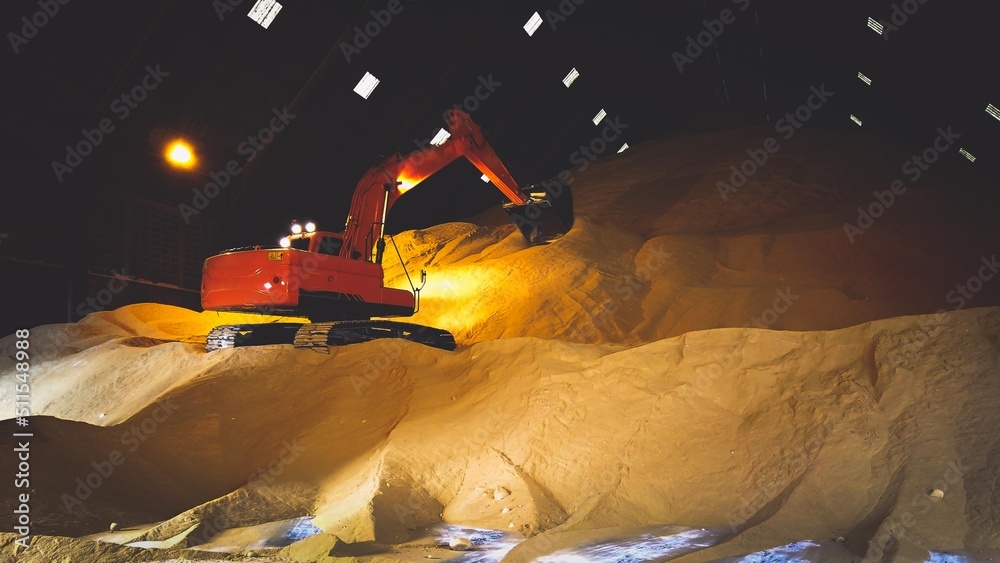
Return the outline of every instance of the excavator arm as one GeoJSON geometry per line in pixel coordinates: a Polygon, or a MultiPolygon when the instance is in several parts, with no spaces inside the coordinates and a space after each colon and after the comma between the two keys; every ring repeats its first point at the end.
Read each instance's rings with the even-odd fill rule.
{"type": "Polygon", "coordinates": [[[567,189],[560,192],[558,206],[553,198],[524,192],[530,188],[521,189],[508,170],[488,143],[478,125],[463,111],[452,109],[445,114],[450,136],[443,144],[422,148],[405,156],[396,154],[368,170],[356,188],[344,233],[344,245],[341,256],[370,259],[378,242],[383,238],[386,215],[399,197],[457,159],[464,157],[486,176],[509,200],[505,208],[531,244],[539,244],[563,234],[572,226],[572,201],[567,189]],[[558,208],[558,213],[551,211],[558,208]]]}
{"type": "Polygon", "coordinates": [[[518,190],[517,183],[486,140],[480,129],[465,112],[458,110],[451,110],[445,115],[448,122],[450,136],[442,145],[432,146],[413,152],[402,160],[399,172],[399,194],[404,193],[458,158],[464,157],[489,178],[492,183],[514,204],[523,205],[529,200],[518,190]]]}

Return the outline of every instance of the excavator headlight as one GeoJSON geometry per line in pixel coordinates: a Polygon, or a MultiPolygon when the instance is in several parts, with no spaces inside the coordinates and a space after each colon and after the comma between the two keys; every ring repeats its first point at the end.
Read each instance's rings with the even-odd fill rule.
{"type": "Polygon", "coordinates": [[[307,222],[305,226],[305,228],[306,232],[311,233],[315,232],[316,228],[316,227],[315,223],[311,222],[307,222]]]}
{"type": "Polygon", "coordinates": [[[300,234],[303,230],[301,225],[297,223],[293,223],[291,226],[291,230],[293,234],[300,234]]]}
{"type": "Polygon", "coordinates": [[[279,244],[282,248],[289,248],[291,245],[291,241],[289,237],[284,237],[280,239],[279,244]]]}

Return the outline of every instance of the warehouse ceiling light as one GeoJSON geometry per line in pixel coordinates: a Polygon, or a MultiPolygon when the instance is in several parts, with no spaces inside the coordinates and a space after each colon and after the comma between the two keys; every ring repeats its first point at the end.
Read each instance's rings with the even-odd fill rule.
{"type": "Polygon", "coordinates": [[[282,5],[274,0],[258,0],[251,9],[248,16],[264,28],[267,29],[278,13],[282,9],[282,5]]]}
{"type": "Polygon", "coordinates": [[[450,137],[450,133],[442,128],[434,136],[429,143],[436,146],[442,145],[450,137]]]}
{"type": "Polygon", "coordinates": [[[564,84],[568,89],[572,84],[580,75],[576,68],[573,68],[566,76],[563,80],[564,84]]]}
{"type": "Polygon", "coordinates": [[[990,103],[985,110],[996,119],[1000,120],[1000,111],[997,107],[990,103]]]}
{"type": "Polygon", "coordinates": [[[858,78],[864,82],[868,85],[872,85],[872,80],[861,72],[858,73],[858,78]]]}
{"type": "Polygon", "coordinates": [[[530,37],[534,34],[534,33],[540,26],[542,22],[542,19],[538,12],[535,12],[528,21],[523,27],[530,37]]]}
{"type": "Polygon", "coordinates": [[[882,35],[884,30],[884,26],[872,18],[870,16],[868,19],[868,27],[876,32],[880,35],[882,35]]]}
{"type": "Polygon", "coordinates": [[[368,99],[370,95],[380,82],[379,80],[367,71],[363,77],[355,87],[354,91],[365,99],[368,99]]]}
{"type": "Polygon", "coordinates": [[[602,108],[592,120],[595,125],[598,125],[606,116],[607,115],[605,110],[603,109],[602,108]]]}

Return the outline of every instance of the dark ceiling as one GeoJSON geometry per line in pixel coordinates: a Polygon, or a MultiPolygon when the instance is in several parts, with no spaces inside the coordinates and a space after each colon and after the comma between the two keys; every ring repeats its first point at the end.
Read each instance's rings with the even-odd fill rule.
{"type": "MultiPolygon", "coordinates": [[[[7,107],[4,190],[35,190],[50,194],[53,208],[86,209],[89,195],[104,189],[141,193],[175,205],[187,202],[233,159],[246,166],[204,212],[222,220],[239,243],[270,241],[293,217],[314,219],[327,228],[340,229],[355,182],[385,155],[412,150],[442,125],[441,112],[475,94],[481,81],[492,82],[492,91],[468,108],[521,182],[543,180],[570,166],[570,154],[601,130],[590,121],[600,108],[629,126],[619,140],[630,144],[694,129],[771,121],[805,102],[811,86],[825,85],[836,94],[810,125],[838,128],[916,149],[927,145],[936,127],[950,124],[964,132],[983,172],[998,161],[1000,123],[983,111],[988,103],[1000,104],[995,68],[997,4],[937,0],[822,2],[743,0],[676,0],[615,2],[597,0],[473,1],[436,0],[286,1],[268,30],[247,17],[254,0],[152,0],[145,2],[58,0],[7,0],[2,11],[9,44],[4,60],[7,107]],[[728,8],[735,20],[679,73],[674,56],[728,8]],[[66,162],[66,146],[78,143],[104,120],[115,127],[72,172],[55,173],[52,162],[66,162]],[[177,136],[191,140],[201,158],[197,171],[180,172],[163,164],[163,144],[177,136]],[[243,141],[285,108],[297,117],[248,163],[243,141]],[[119,96],[142,84],[149,67],[167,74],[126,116],[119,96]],[[886,40],[865,26],[868,16],[890,23],[895,5],[918,9],[886,40]],[[351,91],[366,71],[382,81],[367,101],[351,91]],[[25,31],[23,18],[48,19],[25,43],[11,36],[25,31]],[[532,37],[521,28],[535,10],[547,19],[532,37]],[[582,76],[569,90],[560,81],[575,66],[582,76]],[[355,27],[378,31],[360,42],[355,27]],[[872,87],[857,79],[859,70],[874,79],[872,87]],[[864,117],[863,129],[850,122],[851,113],[864,117]],[[59,13],[46,18],[34,15],[46,7],[59,13]]],[[[391,220],[398,229],[464,218],[500,201],[500,193],[481,183],[471,166],[455,165],[400,201],[391,220]]]]}

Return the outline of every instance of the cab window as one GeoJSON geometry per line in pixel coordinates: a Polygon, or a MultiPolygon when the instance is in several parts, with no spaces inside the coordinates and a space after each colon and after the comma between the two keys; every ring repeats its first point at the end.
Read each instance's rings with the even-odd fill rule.
{"type": "Polygon", "coordinates": [[[322,239],[318,248],[318,252],[321,254],[334,255],[339,255],[341,249],[344,241],[340,238],[327,236],[322,239]]]}

